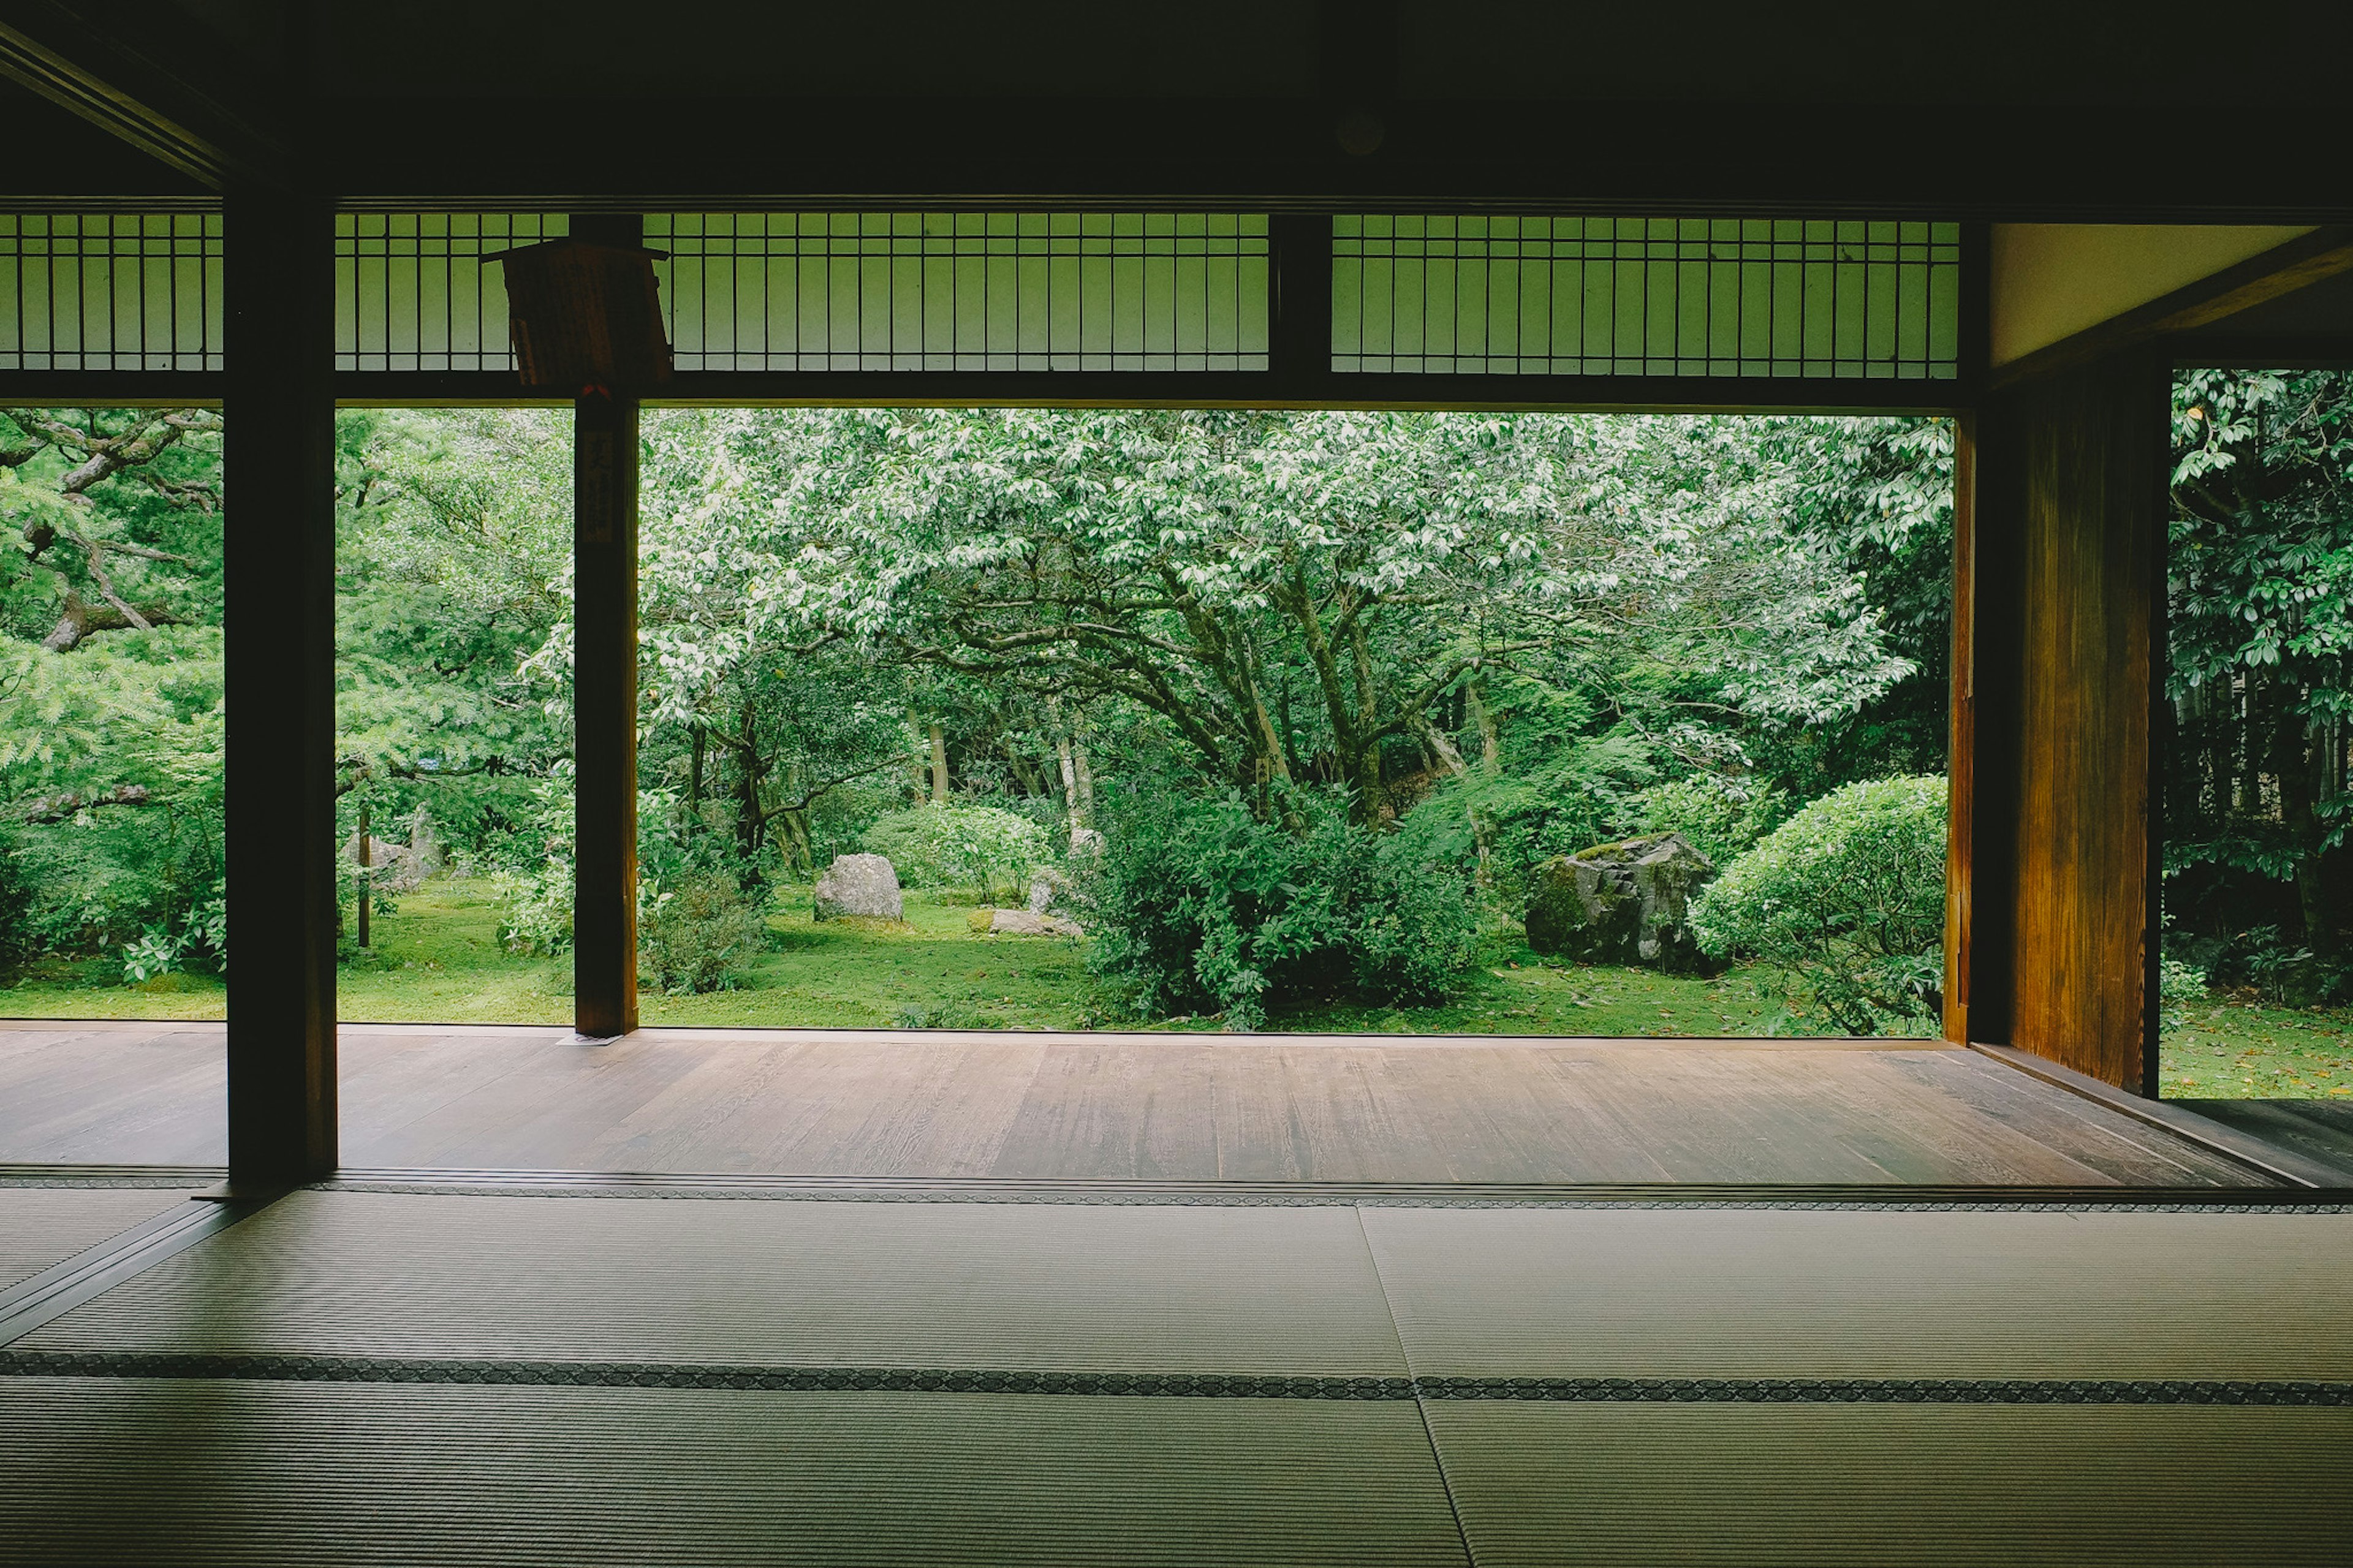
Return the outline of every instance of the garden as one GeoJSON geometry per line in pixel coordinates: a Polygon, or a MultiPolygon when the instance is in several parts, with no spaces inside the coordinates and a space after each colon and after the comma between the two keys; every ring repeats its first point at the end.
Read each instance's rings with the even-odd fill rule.
{"type": "MultiPolygon", "coordinates": [[[[1211,411],[667,410],[646,416],[640,566],[640,993],[649,1023],[825,1027],[1276,1029],[1582,1035],[1933,1035],[1940,1005],[1953,433],[1940,420],[1211,411]],[[828,890],[849,856],[887,859],[893,903],[866,910],[828,890]]],[[[557,412],[347,411],[338,429],[341,1014],[352,1019],[557,1023],[570,1016],[569,431],[557,412]]],[[[0,431],[0,505],[16,537],[0,587],[0,1011],[25,1016],[220,1016],[227,996],[231,898],[219,872],[223,475],[219,416],[201,410],[8,410],[0,431]]],[[[2332,636],[2343,610],[2327,488],[2344,477],[2343,378],[2185,377],[2176,536],[2176,701],[2196,749],[2173,753],[2168,791],[2198,789],[2197,832],[2168,842],[2167,1091],[2194,1095],[2353,1093],[2353,1026],[2334,932],[2346,756],[2332,636]],[[2282,534],[2266,556],[2215,521],[2244,512],[2282,534]]]]}

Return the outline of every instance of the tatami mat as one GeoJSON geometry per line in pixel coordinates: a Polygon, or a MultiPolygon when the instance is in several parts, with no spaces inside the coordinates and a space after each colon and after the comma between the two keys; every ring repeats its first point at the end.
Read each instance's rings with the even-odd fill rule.
{"type": "Polygon", "coordinates": [[[187,1205],[189,1189],[25,1186],[0,1184],[0,1290],[14,1286],[167,1210],[187,1205]]]}
{"type": "Polygon", "coordinates": [[[0,1378],[0,1447],[10,1479],[0,1563],[53,1564],[691,1563],[1461,1563],[1461,1545],[1420,1418],[1411,1403],[328,1385],[0,1378]]]}
{"type": "Polygon", "coordinates": [[[29,1335],[16,1348],[765,1364],[1395,1376],[1406,1370],[1356,1211],[1345,1207],[1113,1206],[436,1195],[300,1191],[29,1335]]]}
{"type": "Polygon", "coordinates": [[[2344,1379],[2353,1376],[2353,1214],[2082,1210],[2057,1212],[1726,1209],[1460,1209],[1366,1208],[1362,1216],[1416,1376],[2344,1379]]]}
{"type": "Polygon", "coordinates": [[[2353,1470],[2353,1409],[2081,1405],[1432,1403],[1428,1413],[1466,1536],[1482,1568],[1567,1564],[1985,1564],[2212,1568],[2215,1564],[2340,1565],[2353,1559],[2353,1519],[2341,1503],[2353,1470]]]}

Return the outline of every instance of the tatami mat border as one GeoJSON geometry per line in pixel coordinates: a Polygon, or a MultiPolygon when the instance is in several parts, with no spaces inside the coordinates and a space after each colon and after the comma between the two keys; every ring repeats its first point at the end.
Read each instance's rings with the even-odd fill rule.
{"type": "Polygon", "coordinates": [[[1054,1205],[1303,1207],[1704,1209],[1938,1212],[1991,1210],[2023,1212],[2181,1212],[2335,1214],[2353,1212],[2353,1194],[2325,1194],[2286,1202],[2252,1202],[2234,1194],[2245,1189],[2139,1190],[1978,1190],[1933,1197],[1917,1196],[1917,1189],[1875,1189],[1860,1194],[1764,1195],[1756,1188],[1689,1188],[1637,1194],[1571,1187],[1521,1193],[1291,1185],[1231,1190],[1148,1186],[988,1184],[862,1186],[768,1182],[696,1184],[689,1182],[391,1181],[372,1179],[335,1179],[306,1185],[303,1191],[415,1195],[892,1203],[1036,1204],[1054,1205]]]}
{"type": "Polygon", "coordinates": [[[751,1366],[694,1363],[576,1363],[288,1355],[239,1355],[85,1352],[0,1352],[0,1376],[492,1385],[637,1387],[781,1392],[889,1392],[1135,1397],[1636,1403],[2353,1405],[2353,1384],[2306,1381],[1592,1378],[1370,1377],[892,1368],[751,1366]]]}

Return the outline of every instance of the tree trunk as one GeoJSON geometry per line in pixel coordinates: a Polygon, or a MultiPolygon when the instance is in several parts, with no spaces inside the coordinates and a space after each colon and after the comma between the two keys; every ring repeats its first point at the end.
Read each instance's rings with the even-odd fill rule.
{"type": "Polygon", "coordinates": [[[2275,759],[2281,788],[2282,817],[2296,850],[2295,878],[2306,945],[2323,963],[2333,962],[2338,952],[2337,931],[2329,903],[2320,852],[2321,830],[2316,810],[2319,781],[2319,763],[2312,750],[2313,731],[2300,715],[2284,713],[2277,734],[2275,759]]]}
{"type": "Polygon", "coordinates": [[[700,826],[706,741],[704,730],[698,722],[691,729],[691,746],[688,812],[690,828],[700,826]]]}
{"type": "Polygon", "coordinates": [[[930,800],[934,805],[944,805],[947,800],[949,785],[948,760],[943,724],[934,721],[929,727],[930,751],[930,800]]]}
{"type": "Polygon", "coordinates": [[[736,795],[737,826],[736,830],[740,853],[748,860],[756,854],[762,839],[763,823],[760,797],[761,766],[756,742],[755,715],[748,702],[742,712],[743,731],[737,752],[736,795]]]}
{"type": "Polygon", "coordinates": [[[362,951],[371,949],[371,868],[372,864],[371,819],[367,805],[364,803],[359,805],[357,816],[357,855],[361,874],[359,878],[356,919],[357,944],[362,951]]]}
{"type": "Polygon", "coordinates": [[[1074,834],[1086,826],[1080,797],[1072,742],[1066,734],[1058,734],[1056,741],[1057,753],[1064,796],[1064,802],[1071,829],[1074,834]]]}
{"type": "Polygon", "coordinates": [[[1491,777],[1499,770],[1500,752],[1498,729],[1492,711],[1485,703],[1478,685],[1474,682],[1466,685],[1464,691],[1468,710],[1478,730],[1481,741],[1481,766],[1491,777]]]}
{"type": "Polygon", "coordinates": [[[51,652],[70,652],[89,636],[99,631],[123,629],[149,629],[155,626],[185,624],[167,605],[153,603],[131,606],[132,615],[107,604],[93,605],[69,590],[60,609],[60,619],[44,639],[41,647],[51,652]]]}

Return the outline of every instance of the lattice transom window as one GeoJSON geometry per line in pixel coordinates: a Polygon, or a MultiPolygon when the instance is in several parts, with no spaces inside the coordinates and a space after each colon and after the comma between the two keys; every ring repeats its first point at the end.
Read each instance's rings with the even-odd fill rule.
{"type": "Polygon", "coordinates": [[[672,255],[658,268],[679,371],[1255,371],[1267,367],[1268,241],[1264,216],[1221,213],[854,213],[656,215],[646,220],[646,244],[672,255]]]}
{"type": "Polygon", "coordinates": [[[219,212],[19,213],[0,213],[0,369],[63,372],[119,371],[201,372],[223,369],[222,220],[219,212]]]}
{"type": "Polygon", "coordinates": [[[1333,369],[1346,372],[1646,376],[1951,379],[1958,374],[1960,234],[1958,224],[1885,220],[1399,216],[1344,216],[1335,219],[1333,369]]]}
{"type": "Polygon", "coordinates": [[[563,215],[483,213],[346,213],[336,217],[336,363],[338,370],[370,372],[472,372],[513,370],[502,267],[482,265],[482,257],[568,233],[568,219],[563,215]]]}

